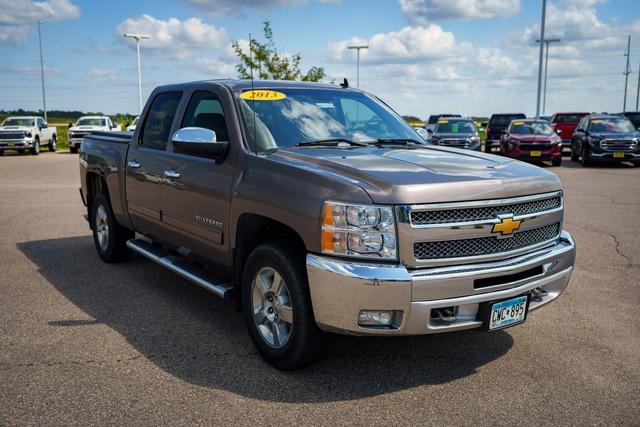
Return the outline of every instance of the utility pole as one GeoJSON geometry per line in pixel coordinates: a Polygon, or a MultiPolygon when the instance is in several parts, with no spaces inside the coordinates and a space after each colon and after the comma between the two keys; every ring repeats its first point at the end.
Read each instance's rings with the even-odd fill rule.
{"type": "Polygon", "coordinates": [[[363,49],[367,49],[370,47],[366,45],[359,45],[357,46],[348,46],[348,49],[355,49],[357,52],[357,72],[356,87],[359,88],[359,72],[360,54],[360,50],[363,49]]]}
{"type": "Polygon", "coordinates": [[[150,39],[151,37],[147,35],[137,34],[127,34],[122,35],[126,38],[131,38],[136,40],[137,60],[138,87],[139,109],[139,113],[143,112],[142,111],[142,100],[141,79],[141,74],[140,51],[140,39],[150,39]]]}
{"type": "Polygon", "coordinates": [[[638,108],[638,101],[640,101],[640,63],[638,63],[638,85],[636,89],[636,111],[640,111],[638,108]]]}
{"type": "MultiPolygon", "coordinates": [[[[548,64],[549,44],[554,42],[558,42],[562,41],[558,38],[551,39],[545,39],[544,42],[546,46],[545,60],[544,73],[544,81],[543,96],[543,100],[542,113],[545,114],[546,108],[546,100],[547,84],[548,64]]],[[[539,44],[540,39],[535,41],[539,44]]]]}
{"type": "Polygon", "coordinates": [[[626,53],[624,54],[626,57],[626,65],[625,70],[623,73],[625,76],[624,101],[623,102],[623,112],[626,112],[627,91],[628,83],[628,77],[631,72],[630,67],[630,42],[631,36],[629,33],[628,37],[628,41],[626,53]]]}
{"type": "Polygon", "coordinates": [[[47,120],[47,109],[46,105],[45,86],[44,72],[43,59],[42,42],[41,33],[41,21],[38,21],[38,26],[39,48],[40,55],[41,75],[42,96],[43,102],[43,107],[44,117],[45,123],[47,120]]]}
{"type": "MultiPolygon", "coordinates": [[[[540,112],[542,77],[543,56],[544,44],[540,42],[539,57],[538,77],[537,92],[536,115],[537,120],[540,116],[540,112]]],[[[545,41],[544,35],[545,31],[546,4],[546,0],[542,0],[542,10],[541,23],[540,36],[539,40],[545,41]]]]}

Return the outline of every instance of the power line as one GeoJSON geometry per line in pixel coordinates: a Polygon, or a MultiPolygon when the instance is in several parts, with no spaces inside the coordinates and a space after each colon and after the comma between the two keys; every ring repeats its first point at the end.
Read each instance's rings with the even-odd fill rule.
{"type": "Polygon", "coordinates": [[[623,73],[625,76],[624,99],[623,104],[623,112],[626,112],[627,91],[628,83],[628,77],[631,72],[630,65],[630,45],[631,35],[629,34],[628,36],[628,40],[627,49],[624,55],[625,57],[626,55],[626,65],[625,70],[623,73]]]}

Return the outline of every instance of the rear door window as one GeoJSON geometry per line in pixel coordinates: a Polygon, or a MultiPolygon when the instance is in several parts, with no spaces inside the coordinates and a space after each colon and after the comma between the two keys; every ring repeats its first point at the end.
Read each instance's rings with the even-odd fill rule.
{"type": "Polygon", "coordinates": [[[160,150],[165,150],[167,145],[174,118],[182,96],[182,92],[176,91],[159,93],[154,99],[147,113],[139,142],[142,147],[160,150]]]}

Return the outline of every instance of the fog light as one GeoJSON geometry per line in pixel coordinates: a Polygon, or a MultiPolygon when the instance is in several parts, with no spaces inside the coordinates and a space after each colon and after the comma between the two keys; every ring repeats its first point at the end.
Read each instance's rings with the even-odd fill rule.
{"type": "Polygon", "coordinates": [[[359,312],[358,324],[359,326],[368,327],[396,327],[401,323],[403,311],[386,310],[382,311],[363,310],[359,312]]]}

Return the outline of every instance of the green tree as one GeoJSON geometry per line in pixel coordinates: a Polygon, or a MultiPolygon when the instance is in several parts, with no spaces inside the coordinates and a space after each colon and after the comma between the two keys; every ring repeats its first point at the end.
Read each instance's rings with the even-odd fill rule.
{"type": "Polygon", "coordinates": [[[254,39],[250,40],[250,51],[244,51],[240,46],[237,40],[232,42],[232,46],[240,62],[236,67],[240,79],[250,79],[252,75],[251,71],[253,70],[253,77],[257,79],[272,80],[294,80],[311,81],[316,82],[325,77],[325,71],[323,67],[312,67],[304,74],[300,71],[301,54],[297,53],[289,57],[280,54],[276,48],[273,38],[273,34],[269,21],[265,21],[263,27],[264,36],[266,40],[266,43],[261,43],[254,39]]]}

